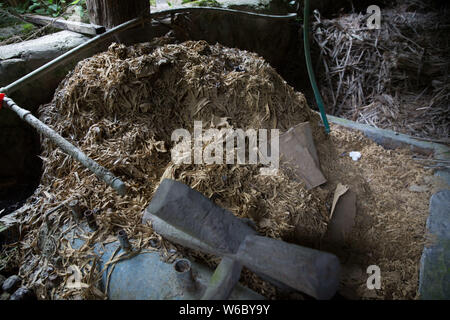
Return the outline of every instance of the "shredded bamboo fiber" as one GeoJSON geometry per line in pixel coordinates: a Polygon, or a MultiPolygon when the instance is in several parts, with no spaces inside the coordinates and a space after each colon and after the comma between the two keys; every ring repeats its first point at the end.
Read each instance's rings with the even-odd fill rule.
{"type": "MultiPolygon", "coordinates": [[[[40,299],[102,299],[106,297],[99,286],[99,273],[95,267],[97,260],[90,247],[91,243],[115,241],[117,230],[125,229],[133,246],[141,250],[158,250],[167,262],[181,254],[193,257],[211,266],[217,264],[217,258],[194,252],[168,242],[152,231],[151,226],[141,224],[142,215],[162,177],[170,177],[186,183],[239,217],[250,219],[261,234],[271,237],[318,248],[327,228],[332,193],[338,182],[349,185],[358,195],[358,217],[370,217],[368,221],[359,218],[347,250],[337,251],[345,266],[348,261],[362,269],[373,263],[400,273],[397,278],[386,276],[386,285],[376,298],[415,298],[417,289],[417,265],[423,247],[428,193],[416,194],[407,191],[407,180],[419,181],[426,174],[412,159],[408,152],[387,151],[357,134],[334,127],[330,138],[324,135],[317,115],[310,110],[302,94],[294,91],[263,59],[252,53],[199,41],[171,44],[172,40],[164,36],[152,42],[128,47],[113,43],[108,50],[80,62],[60,85],[51,103],[40,108],[40,118],[96,161],[110,170],[128,185],[130,192],[126,197],[120,197],[89,171],[44,139],[42,156],[44,169],[41,185],[19,214],[23,237],[20,243],[21,266],[20,272],[25,284],[35,289],[40,299]],[[278,128],[283,131],[301,122],[310,121],[324,173],[329,181],[325,186],[307,191],[304,185],[291,179],[288,171],[281,170],[276,176],[260,176],[259,165],[175,165],[170,159],[171,132],[179,127],[191,130],[195,119],[213,127],[222,118],[233,128],[278,128]],[[99,229],[95,232],[85,234],[86,244],[79,250],[73,249],[65,237],[77,226],[66,204],[77,198],[84,209],[94,209],[99,229]],[[74,271],[85,285],[82,289],[67,288],[67,280],[74,271]],[[356,163],[342,154],[354,150],[364,153],[361,161],[356,163]],[[385,174],[385,166],[389,166],[391,175],[385,174]]],[[[269,298],[277,297],[277,290],[245,269],[241,282],[269,298]]],[[[354,281],[345,277],[346,288],[357,292],[359,299],[367,293],[360,288],[365,281],[363,276],[354,281]]]]}

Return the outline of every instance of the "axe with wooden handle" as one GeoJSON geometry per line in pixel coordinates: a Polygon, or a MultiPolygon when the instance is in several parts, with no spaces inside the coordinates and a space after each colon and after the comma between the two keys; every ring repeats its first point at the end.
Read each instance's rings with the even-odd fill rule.
{"type": "Polygon", "coordinates": [[[254,229],[228,211],[216,205],[206,197],[182,183],[168,179],[164,179],[156,191],[150,204],[144,212],[143,222],[151,221],[154,230],[169,240],[193,249],[223,257],[222,261],[211,280],[207,297],[216,299],[220,298],[225,299],[238,279],[243,265],[257,274],[277,285],[283,285],[305,293],[317,299],[329,299],[336,293],[339,283],[340,265],[337,257],[332,254],[296,245],[258,235],[254,229]]]}

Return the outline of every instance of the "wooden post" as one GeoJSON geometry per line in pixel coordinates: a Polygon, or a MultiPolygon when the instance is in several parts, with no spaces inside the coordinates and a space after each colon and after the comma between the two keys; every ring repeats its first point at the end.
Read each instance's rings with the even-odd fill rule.
{"type": "Polygon", "coordinates": [[[145,16],[150,14],[150,2],[146,0],[87,0],[87,5],[90,22],[94,24],[103,26],[108,29],[140,16],[145,16]]]}

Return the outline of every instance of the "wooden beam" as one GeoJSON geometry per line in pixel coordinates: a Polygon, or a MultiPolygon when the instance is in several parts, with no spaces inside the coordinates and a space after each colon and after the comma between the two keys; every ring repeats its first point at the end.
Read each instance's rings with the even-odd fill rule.
{"type": "Polygon", "coordinates": [[[90,35],[96,35],[101,34],[105,32],[105,27],[97,25],[84,23],[75,21],[65,20],[62,18],[53,18],[45,16],[35,15],[29,14],[25,14],[21,16],[27,21],[34,24],[41,25],[47,25],[51,23],[53,24],[52,26],[56,28],[63,29],[80,33],[90,35]]]}

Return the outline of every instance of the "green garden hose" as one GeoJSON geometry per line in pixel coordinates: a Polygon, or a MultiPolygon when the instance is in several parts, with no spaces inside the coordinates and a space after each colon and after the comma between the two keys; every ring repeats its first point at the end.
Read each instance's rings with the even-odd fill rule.
{"type": "Polygon", "coordinates": [[[319,108],[322,120],[324,124],[326,133],[330,133],[330,129],[325,110],[322,98],[318,89],[315,77],[312,66],[310,50],[309,37],[309,21],[310,11],[309,0],[304,0],[304,46],[306,63],[310,82],[314,92],[316,102],[319,108]]]}

